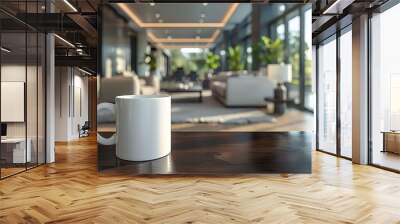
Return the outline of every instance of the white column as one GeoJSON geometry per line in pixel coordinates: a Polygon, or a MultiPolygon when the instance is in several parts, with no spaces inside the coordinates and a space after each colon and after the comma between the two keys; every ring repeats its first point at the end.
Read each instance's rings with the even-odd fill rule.
{"type": "Polygon", "coordinates": [[[353,98],[352,103],[352,159],[354,163],[361,164],[368,164],[368,88],[368,19],[368,15],[363,15],[353,20],[352,29],[353,32],[352,37],[352,65],[353,72],[352,89],[353,98]]]}
{"type": "Polygon", "coordinates": [[[145,76],[146,74],[147,69],[147,65],[144,64],[144,60],[147,48],[147,36],[146,31],[139,31],[137,37],[137,69],[136,73],[140,76],[145,76]]]}
{"type": "Polygon", "coordinates": [[[55,132],[55,49],[54,34],[47,34],[46,39],[46,61],[47,65],[46,70],[46,147],[46,163],[50,163],[55,162],[55,146],[54,142],[55,132]]]}

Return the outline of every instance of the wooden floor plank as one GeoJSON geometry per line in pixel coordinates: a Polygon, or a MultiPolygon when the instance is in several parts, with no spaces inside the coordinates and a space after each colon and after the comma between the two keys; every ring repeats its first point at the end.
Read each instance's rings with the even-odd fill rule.
{"type": "Polygon", "coordinates": [[[195,176],[173,177],[151,177],[101,176],[96,169],[96,142],[94,136],[66,144],[57,144],[56,155],[57,163],[40,167],[0,181],[0,223],[211,223],[400,223],[400,175],[368,166],[354,165],[351,162],[318,152],[313,152],[313,173],[309,175],[249,175],[214,177],[195,176]]]}

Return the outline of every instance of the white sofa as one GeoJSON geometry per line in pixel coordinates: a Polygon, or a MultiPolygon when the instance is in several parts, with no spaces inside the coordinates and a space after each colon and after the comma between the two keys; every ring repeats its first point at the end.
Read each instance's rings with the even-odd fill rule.
{"type": "Polygon", "coordinates": [[[271,80],[264,76],[245,75],[233,76],[225,73],[215,76],[212,80],[211,85],[212,95],[226,106],[231,107],[250,107],[265,106],[266,104],[264,97],[273,97],[273,91],[276,86],[276,82],[273,80],[271,80]]]}
{"type": "Polygon", "coordinates": [[[110,78],[100,78],[100,89],[98,102],[100,103],[107,102],[111,103],[115,103],[115,97],[121,95],[151,95],[158,94],[160,90],[160,82],[158,77],[139,77],[133,73],[126,75],[117,75],[110,78]]]}

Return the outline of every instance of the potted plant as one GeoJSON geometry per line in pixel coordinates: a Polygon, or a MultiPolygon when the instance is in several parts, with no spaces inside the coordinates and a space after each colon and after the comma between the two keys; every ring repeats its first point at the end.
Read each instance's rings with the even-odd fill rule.
{"type": "Polygon", "coordinates": [[[154,76],[157,69],[157,60],[155,55],[151,53],[150,54],[146,54],[145,56],[145,60],[144,61],[147,66],[149,66],[150,76],[154,76]]]}
{"type": "Polygon", "coordinates": [[[288,82],[291,78],[291,64],[284,64],[284,60],[283,58],[284,52],[283,41],[279,38],[273,40],[267,36],[263,36],[260,41],[258,45],[258,59],[264,71],[260,72],[270,76],[277,76],[276,72],[281,74],[278,76],[287,76],[285,77],[273,77],[279,79],[276,81],[288,82]],[[282,74],[286,72],[286,75],[282,74]]]}
{"type": "Polygon", "coordinates": [[[260,55],[261,62],[264,66],[268,66],[270,64],[279,64],[283,63],[283,55],[284,53],[283,42],[282,40],[278,38],[274,40],[266,36],[262,36],[260,42],[261,40],[262,51],[260,55]]]}
{"type": "Polygon", "coordinates": [[[240,46],[235,46],[237,47],[230,47],[228,50],[228,61],[229,69],[234,72],[236,72],[240,71],[244,69],[244,65],[242,62],[242,50],[240,46]]]}
{"type": "Polygon", "coordinates": [[[213,74],[216,68],[217,69],[220,65],[220,59],[219,55],[215,54],[210,52],[210,53],[207,54],[206,61],[206,65],[208,69],[208,72],[209,76],[213,74]]]}

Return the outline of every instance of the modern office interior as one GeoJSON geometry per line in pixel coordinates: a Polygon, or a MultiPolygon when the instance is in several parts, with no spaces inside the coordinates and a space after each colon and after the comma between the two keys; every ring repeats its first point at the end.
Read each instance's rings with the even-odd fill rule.
{"type": "Polygon", "coordinates": [[[118,94],[135,92],[142,95],[150,95],[156,93],[166,93],[172,96],[172,129],[178,131],[302,131],[313,131],[314,94],[311,61],[312,57],[311,38],[311,4],[266,4],[255,7],[250,3],[220,3],[211,5],[199,3],[172,4],[112,3],[102,8],[103,31],[102,44],[102,70],[99,83],[99,106],[101,110],[98,117],[99,131],[114,129],[109,119],[102,116],[107,107],[113,107],[114,99],[118,94]],[[274,113],[273,91],[279,82],[285,83],[285,97],[290,107],[278,114],[274,113]],[[124,90],[113,86],[118,86],[118,82],[139,82],[139,86],[124,90]],[[274,56],[266,57],[267,45],[269,50],[278,52],[274,56]],[[187,12],[181,16],[175,14],[174,8],[187,12]],[[271,71],[268,78],[268,64],[275,64],[270,66],[271,71]],[[250,87],[255,91],[247,91],[250,87]],[[112,88],[117,92],[111,93],[112,88]]]}
{"type": "Polygon", "coordinates": [[[400,180],[400,104],[396,96],[400,91],[400,68],[397,63],[396,52],[400,51],[400,32],[396,29],[400,16],[400,3],[396,0],[367,1],[333,0],[246,2],[175,2],[106,0],[2,0],[0,4],[0,104],[1,116],[0,175],[0,223],[94,222],[99,223],[125,222],[132,223],[399,223],[400,180]]]}

